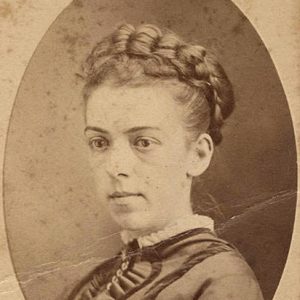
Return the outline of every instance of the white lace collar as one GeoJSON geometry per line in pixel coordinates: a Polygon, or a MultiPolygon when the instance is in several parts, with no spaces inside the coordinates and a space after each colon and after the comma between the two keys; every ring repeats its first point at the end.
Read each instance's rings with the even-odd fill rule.
{"type": "Polygon", "coordinates": [[[201,215],[194,214],[189,216],[178,219],[177,221],[169,225],[162,230],[143,236],[138,236],[135,232],[124,230],[121,233],[121,238],[124,244],[127,244],[136,238],[140,248],[151,246],[169,238],[185,231],[197,228],[207,228],[214,232],[214,221],[209,217],[201,215]]]}

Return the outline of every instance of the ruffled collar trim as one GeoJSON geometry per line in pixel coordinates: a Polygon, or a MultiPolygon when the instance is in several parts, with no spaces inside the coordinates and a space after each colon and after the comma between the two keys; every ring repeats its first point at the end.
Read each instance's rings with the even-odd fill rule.
{"type": "Polygon", "coordinates": [[[162,230],[152,233],[148,235],[140,236],[135,233],[137,232],[124,230],[121,233],[121,238],[124,244],[126,245],[136,239],[140,248],[142,248],[154,245],[162,241],[170,238],[176,235],[189,230],[197,228],[205,228],[214,231],[214,222],[211,218],[207,216],[194,214],[195,215],[190,215],[179,219],[175,222],[167,226],[162,230]]]}

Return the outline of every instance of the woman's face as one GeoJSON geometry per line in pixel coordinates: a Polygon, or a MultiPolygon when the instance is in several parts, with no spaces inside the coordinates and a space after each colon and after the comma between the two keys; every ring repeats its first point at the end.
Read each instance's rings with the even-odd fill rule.
{"type": "Polygon", "coordinates": [[[148,87],[111,87],[107,84],[97,88],[90,97],[87,104],[85,133],[90,150],[90,160],[100,197],[108,208],[113,218],[122,228],[147,232],[160,229],[177,218],[191,213],[190,202],[190,196],[191,178],[187,176],[188,167],[191,162],[191,147],[187,140],[187,134],[183,126],[182,113],[182,107],[175,103],[170,89],[159,85],[148,87]]]}

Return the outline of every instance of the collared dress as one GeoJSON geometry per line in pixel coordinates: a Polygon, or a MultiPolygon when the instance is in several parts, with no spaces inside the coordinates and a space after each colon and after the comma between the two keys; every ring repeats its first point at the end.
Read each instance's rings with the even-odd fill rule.
{"type": "Polygon", "coordinates": [[[185,219],[162,231],[144,237],[130,238],[127,233],[123,234],[124,248],[115,256],[103,263],[95,269],[73,290],[68,299],[73,300],[121,300],[125,299],[136,300],[148,300],[152,299],[163,300],[227,300],[262,300],[263,298],[259,285],[253,272],[237,249],[229,243],[217,237],[213,230],[208,218],[201,216],[195,215],[191,218],[185,219]]]}

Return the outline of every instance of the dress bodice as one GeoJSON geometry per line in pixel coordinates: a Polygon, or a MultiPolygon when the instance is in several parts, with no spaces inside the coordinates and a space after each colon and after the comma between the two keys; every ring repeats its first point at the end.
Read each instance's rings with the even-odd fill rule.
{"type": "Polygon", "coordinates": [[[236,248],[228,242],[218,238],[211,229],[201,227],[187,230],[146,246],[141,245],[141,240],[133,239],[114,257],[108,260],[91,272],[79,285],[73,292],[69,300],[112,300],[133,299],[142,300],[159,299],[163,300],[174,299],[199,299],[208,300],[227,299],[224,295],[230,295],[229,299],[262,300],[262,295],[254,274],[236,248]]]}

